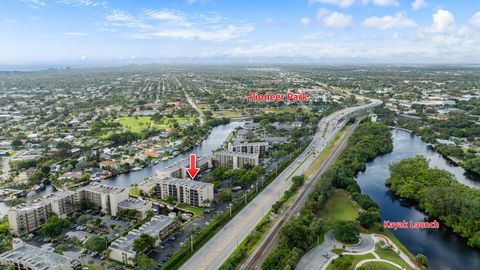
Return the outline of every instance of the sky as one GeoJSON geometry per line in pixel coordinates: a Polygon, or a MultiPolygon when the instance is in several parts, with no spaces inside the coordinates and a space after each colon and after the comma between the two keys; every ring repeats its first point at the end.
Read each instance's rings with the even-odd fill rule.
{"type": "Polygon", "coordinates": [[[182,59],[227,59],[232,62],[241,59],[263,59],[270,61],[285,59],[319,62],[372,63],[480,63],[480,1],[476,0],[252,0],[235,1],[231,0],[2,0],[0,7],[0,65],[12,65],[122,61],[120,62],[155,61],[182,59]]]}

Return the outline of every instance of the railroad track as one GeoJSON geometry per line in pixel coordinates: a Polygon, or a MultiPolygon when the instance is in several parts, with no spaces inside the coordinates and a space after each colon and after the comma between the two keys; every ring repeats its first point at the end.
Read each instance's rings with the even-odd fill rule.
{"type": "Polygon", "coordinates": [[[339,156],[345,146],[348,139],[359,124],[361,119],[357,119],[353,125],[348,131],[337,146],[335,148],[329,155],[325,161],[314,175],[307,182],[304,186],[303,190],[290,207],[282,213],[282,215],[274,225],[267,236],[262,242],[260,247],[254,251],[254,252],[240,268],[241,269],[261,269],[261,265],[268,254],[275,247],[279,240],[280,236],[278,232],[285,223],[292,217],[297,214],[304,204],[313,188],[316,184],[320,177],[332,164],[339,156]]]}

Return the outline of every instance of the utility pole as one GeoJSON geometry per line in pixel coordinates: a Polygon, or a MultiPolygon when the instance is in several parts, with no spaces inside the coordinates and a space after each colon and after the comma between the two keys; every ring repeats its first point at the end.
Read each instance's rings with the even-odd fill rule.
{"type": "Polygon", "coordinates": [[[192,253],[193,251],[193,234],[191,234],[190,236],[191,248],[192,253]]]}

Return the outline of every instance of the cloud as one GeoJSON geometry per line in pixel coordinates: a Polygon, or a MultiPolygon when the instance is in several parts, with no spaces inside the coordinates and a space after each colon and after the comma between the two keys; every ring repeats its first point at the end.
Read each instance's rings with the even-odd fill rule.
{"type": "Polygon", "coordinates": [[[309,3],[312,4],[318,3],[335,5],[343,8],[348,7],[354,4],[355,2],[355,0],[309,0],[309,3]]]}
{"type": "Polygon", "coordinates": [[[286,25],[288,23],[287,20],[277,19],[269,18],[265,18],[264,21],[265,24],[270,25],[286,25]]]}
{"type": "Polygon", "coordinates": [[[418,10],[427,6],[426,2],[424,1],[426,0],[414,0],[414,2],[412,2],[411,6],[413,10],[418,10]]]}
{"type": "Polygon", "coordinates": [[[170,10],[167,9],[163,10],[146,10],[146,14],[152,19],[158,20],[161,21],[166,21],[183,22],[186,20],[185,16],[186,15],[181,12],[176,10],[170,10]]]}
{"type": "MultiPolygon", "coordinates": [[[[433,21],[431,26],[424,28],[419,31],[419,36],[426,42],[440,46],[444,49],[457,49],[466,50],[467,46],[473,45],[478,48],[480,34],[467,25],[456,26],[454,16],[449,10],[439,9],[433,15],[433,21]]],[[[475,22],[477,13],[471,19],[470,23],[475,22]]]]}
{"type": "Polygon", "coordinates": [[[399,3],[395,0],[372,0],[373,5],[382,6],[399,6],[399,3]]]}
{"type": "Polygon", "coordinates": [[[152,27],[143,23],[138,20],[133,16],[121,10],[116,9],[111,12],[111,13],[107,14],[105,18],[107,23],[109,26],[126,27],[144,31],[152,27]]]}
{"type": "Polygon", "coordinates": [[[337,28],[346,28],[352,25],[353,17],[350,15],[338,12],[331,12],[325,9],[319,9],[318,12],[317,19],[326,26],[328,27],[337,28]]]}
{"type": "Polygon", "coordinates": [[[455,22],[453,14],[450,11],[442,9],[438,9],[433,15],[433,24],[428,28],[424,30],[431,33],[442,33],[452,29],[454,26],[455,22]]]}
{"type": "Polygon", "coordinates": [[[108,4],[107,1],[102,1],[84,0],[58,0],[57,3],[71,6],[76,7],[96,7],[105,9],[108,8],[108,4]]]}
{"type": "Polygon", "coordinates": [[[311,24],[311,19],[307,17],[302,17],[300,20],[300,22],[302,25],[307,26],[311,24]]]}
{"type": "Polygon", "coordinates": [[[480,29],[480,11],[476,13],[475,14],[470,20],[470,24],[479,29],[480,29]]]}
{"type": "Polygon", "coordinates": [[[34,9],[38,8],[42,6],[46,6],[46,3],[44,1],[38,0],[20,0],[20,1],[25,3],[28,4],[29,7],[34,9]]]}
{"type": "MultiPolygon", "coordinates": [[[[225,41],[237,39],[253,31],[253,26],[247,22],[243,21],[234,21],[215,13],[199,14],[189,14],[183,11],[170,9],[156,10],[148,9],[135,16],[121,10],[114,10],[105,17],[105,22],[96,25],[100,28],[113,30],[118,27],[126,27],[130,28],[134,31],[129,33],[123,30],[120,32],[134,39],[152,39],[156,38],[169,39],[195,40],[210,41],[225,41]]],[[[272,19],[272,23],[281,22],[272,19]]]]}
{"type": "Polygon", "coordinates": [[[310,5],[319,3],[324,4],[328,4],[338,6],[344,8],[345,8],[349,7],[353,5],[357,2],[360,2],[364,4],[364,5],[368,5],[370,2],[374,5],[381,6],[399,6],[399,5],[398,1],[394,0],[309,0],[310,5]]]}
{"type": "Polygon", "coordinates": [[[215,41],[226,41],[238,38],[252,31],[253,31],[253,27],[249,25],[240,26],[228,25],[227,27],[210,31],[206,30],[193,28],[183,29],[170,29],[153,32],[148,33],[140,35],[136,35],[135,38],[143,39],[156,37],[159,38],[166,38],[179,39],[192,40],[215,41]]]}
{"type": "Polygon", "coordinates": [[[66,32],[61,34],[64,34],[62,35],[77,36],[87,36],[88,34],[89,33],[79,32],[66,32]]]}
{"type": "Polygon", "coordinates": [[[416,22],[412,19],[408,18],[404,12],[399,12],[394,15],[395,16],[386,15],[388,16],[378,17],[370,17],[365,19],[362,23],[365,27],[374,27],[376,28],[386,30],[384,29],[399,28],[405,28],[412,27],[416,26],[416,22]]]}

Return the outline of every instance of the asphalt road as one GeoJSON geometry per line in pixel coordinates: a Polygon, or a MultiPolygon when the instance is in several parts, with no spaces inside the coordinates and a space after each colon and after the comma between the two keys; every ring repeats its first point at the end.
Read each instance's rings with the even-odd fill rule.
{"type": "Polygon", "coordinates": [[[375,249],[375,243],[373,238],[368,235],[364,234],[360,235],[361,239],[359,244],[355,245],[344,245],[340,243],[335,240],[331,231],[328,231],[324,237],[324,241],[319,245],[310,250],[307,254],[305,254],[297,265],[296,270],[319,270],[324,268],[331,258],[337,255],[330,250],[337,248],[344,248],[346,252],[352,253],[356,253],[361,254],[370,252],[375,249]]]}
{"type": "Polygon", "coordinates": [[[368,105],[348,108],[335,112],[320,121],[318,130],[309,146],[275,179],[228,223],[183,265],[180,269],[185,270],[195,269],[200,270],[209,270],[218,269],[242,241],[246,238],[272,206],[284,193],[292,184],[291,179],[293,176],[301,174],[308,168],[315,158],[311,153],[312,149],[319,154],[333,138],[338,131],[342,128],[346,121],[347,116],[352,113],[359,110],[381,104],[376,101],[368,105]]]}

